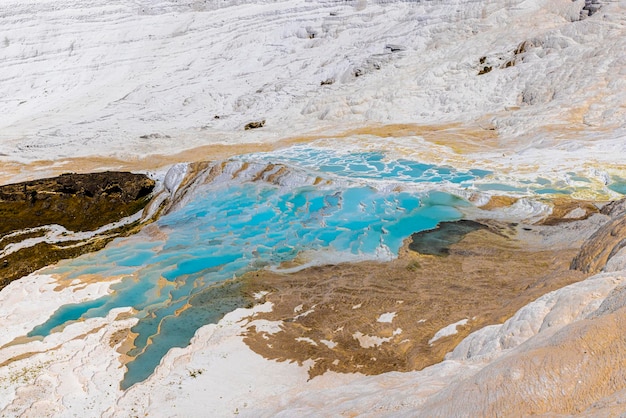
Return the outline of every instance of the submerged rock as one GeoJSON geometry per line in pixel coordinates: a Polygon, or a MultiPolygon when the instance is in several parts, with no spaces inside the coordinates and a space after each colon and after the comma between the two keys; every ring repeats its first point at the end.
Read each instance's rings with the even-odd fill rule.
{"type": "Polygon", "coordinates": [[[478,222],[470,220],[462,220],[454,222],[441,222],[435,229],[418,232],[411,235],[411,241],[409,244],[409,249],[425,255],[434,255],[441,256],[449,254],[449,249],[450,245],[457,243],[466,235],[471,232],[480,229],[486,229],[487,226],[478,222]]]}

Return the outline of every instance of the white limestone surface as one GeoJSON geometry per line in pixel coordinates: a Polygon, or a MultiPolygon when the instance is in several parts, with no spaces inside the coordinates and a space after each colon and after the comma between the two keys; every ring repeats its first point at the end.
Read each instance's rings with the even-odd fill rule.
{"type": "Polygon", "coordinates": [[[25,338],[26,334],[35,326],[42,323],[63,304],[84,302],[106,295],[109,291],[109,286],[120,279],[88,284],[78,283],[63,287],[50,276],[43,274],[33,274],[8,285],[0,294],[0,397],[0,415],[9,417],[16,416],[32,417],[90,415],[106,409],[120,395],[119,384],[124,372],[120,362],[120,356],[109,343],[116,330],[129,328],[137,319],[119,314],[128,313],[129,309],[116,309],[111,311],[106,318],[96,318],[70,324],[44,338],[25,338]]]}
{"type": "Polygon", "coordinates": [[[605,2],[600,12],[580,21],[583,0],[447,0],[435,2],[370,1],[366,2],[309,1],[153,1],[4,0],[0,17],[0,158],[9,161],[56,160],[79,156],[105,156],[130,159],[149,154],[170,154],[200,145],[268,142],[302,133],[344,131],[347,127],[386,123],[437,124],[459,122],[497,129],[503,143],[520,154],[502,156],[500,152],[487,156],[502,166],[540,157],[543,162],[548,148],[562,155],[592,153],[591,159],[612,160],[623,148],[626,88],[624,54],[624,1],[605,2]],[[243,132],[245,122],[266,119],[265,128],[243,132]],[[598,149],[596,141],[606,139],[608,145],[598,149]],[[486,66],[493,70],[477,75],[486,66]]]}

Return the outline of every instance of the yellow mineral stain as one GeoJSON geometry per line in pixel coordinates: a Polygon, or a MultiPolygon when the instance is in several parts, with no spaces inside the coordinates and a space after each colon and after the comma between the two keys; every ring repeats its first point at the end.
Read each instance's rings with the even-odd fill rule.
{"type": "Polygon", "coordinates": [[[119,321],[129,319],[133,317],[139,312],[136,309],[132,308],[131,307],[130,311],[120,313],[116,316],[115,321],[119,321]]]}
{"type": "Polygon", "coordinates": [[[448,123],[427,125],[421,124],[382,124],[370,125],[337,132],[331,134],[319,133],[315,135],[306,135],[289,138],[284,141],[289,144],[309,142],[321,139],[330,139],[347,138],[363,136],[373,136],[383,138],[420,137],[431,143],[449,147],[460,153],[481,151],[498,146],[498,133],[492,126],[482,127],[476,124],[448,123]]]}
{"type": "Polygon", "coordinates": [[[159,295],[161,295],[165,287],[172,286],[174,286],[174,284],[166,279],[162,276],[158,276],[160,277],[157,280],[157,288],[159,295]]]}
{"type": "Polygon", "coordinates": [[[174,312],[174,316],[178,316],[183,312],[192,307],[192,305],[188,303],[185,303],[185,304],[174,312]]]}
{"type": "Polygon", "coordinates": [[[23,336],[19,336],[2,346],[0,349],[3,349],[12,346],[17,345],[21,345],[29,343],[35,341],[42,341],[44,337],[40,336],[29,337],[23,336]]]}
{"type": "Polygon", "coordinates": [[[106,276],[98,274],[84,274],[77,277],[69,278],[71,272],[61,274],[53,274],[52,277],[56,279],[57,285],[54,289],[54,291],[60,291],[71,287],[75,291],[81,290],[92,284],[116,281],[129,277],[137,277],[128,274],[120,276],[106,276]]]}
{"type": "Polygon", "coordinates": [[[489,201],[485,204],[479,207],[484,210],[493,210],[511,206],[518,201],[518,198],[511,197],[507,196],[491,196],[489,201]]]}
{"type": "Polygon", "coordinates": [[[127,354],[136,347],[134,343],[139,334],[132,332],[130,329],[126,328],[117,331],[112,335],[109,343],[112,348],[119,344],[119,345],[116,351],[120,354],[119,359],[122,365],[124,365],[136,358],[127,354]]]}
{"type": "Polygon", "coordinates": [[[557,197],[548,202],[552,207],[552,213],[540,222],[545,225],[552,225],[564,222],[568,222],[576,220],[585,219],[594,213],[598,213],[599,211],[596,205],[590,201],[579,200],[566,197],[557,197]],[[580,213],[576,216],[572,216],[572,214],[580,213]]]}

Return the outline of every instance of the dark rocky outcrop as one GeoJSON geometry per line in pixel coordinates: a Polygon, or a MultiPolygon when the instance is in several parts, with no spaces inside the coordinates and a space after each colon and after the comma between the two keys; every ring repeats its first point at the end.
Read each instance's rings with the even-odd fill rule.
{"type": "Polygon", "coordinates": [[[147,204],[147,198],[153,189],[155,182],[144,175],[121,172],[104,172],[88,174],[66,174],[58,177],[0,186],[0,236],[18,230],[51,224],[58,224],[72,231],[90,231],[135,213],[147,204]]]}
{"type": "Polygon", "coordinates": [[[0,186],[0,289],[12,281],[62,259],[75,257],[84,253],[101,249],[111,240],[117,236],[130,233],[139,226],[137,222],[104,231],[102,234],[95,234],[88,239],[53,242],[41,239],[38,243],[11,252],[6,250],[9,245],[18,243],[30,238],[42,238],[48,233],[46,228],[33,229],[55,224],[60,225],[72,232],[93,231],[134,214],[143,209],[149,201],[156,182],[142,174],[134,174],[126,172],[105,172],[88,174],[66,174],[58,177],[0,186]]]}
{"type": "Polygon", "coordinates": [[[492,71],[493,67],[489,66],[484,66],[479,70],[478,75],[482,75],[488,73],[492,71]]]}
{"type": "Polygon", "coordinates": [[[588,16],[591,16],[600,10],[602,6],[600,1],[598,0],[585,0],[585,5],[582,9],[580,15],[581,19],[582,19],[588,16]]]}
{"type": "Polygon", "coordinates": [[[392,53],[401,52],[406,50],[406,47],[402,45],[392,44],[386,44],[385,47],[385,49],[392,53]]]}

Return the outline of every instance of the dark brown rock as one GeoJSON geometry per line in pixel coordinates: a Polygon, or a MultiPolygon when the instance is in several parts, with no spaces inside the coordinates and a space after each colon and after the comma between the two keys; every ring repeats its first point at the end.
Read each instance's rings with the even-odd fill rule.
{"type": "Polygon", "coordinates": [[[263,127],[266,121],[264,120],[260,120],[262,121],[251,122],[245,125],[244,128],[246,130],[255,129],[263,127]]]}
{"type": "Polygon", "coordinates": [[[490,66],[484,66],[483,68],[479,70],[478,75],[482,75],[488,73],[492,71],[492,67],[490,66]]]}
{"type": "Polygon", "coordinates": [[[51,224],[57,224],[74,231],[90,231],[135,213],[147,203],[148,197],[156,183],[144,175],[125,172],[104,172],[88,174],[65,174],[58,177],[0,186],[0,237],[13,231],[51,224]]]}
{"type": "MultiPolygon", "coordinates": [[[[43,237],[47,232],[43,229],[30,229],[47,225],[58,224],[71,231],[92,231],[134,214],[143,209],[149,201],[155,182],[143,174],[134,174],[126,172],[105,172],[86,174],[65,174],[58,177],[0,186],[0,251],[4,250],[8,245],[18,243],[30,238],[43,237]]],[[[106,232],[84,241],[59,242],[55,243],[43,242],[6,254],[0,253],[0,289],[12,281],[62,259],[75,257],[90,251],[98,250],[115,237],[133,232],[138,226],[138,221],[106,232]]]]}

